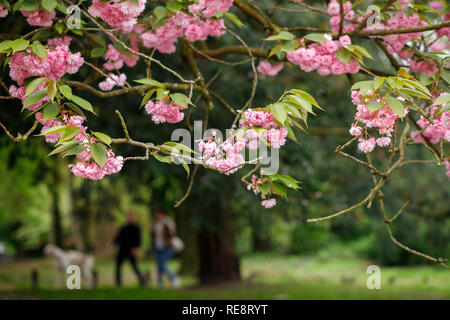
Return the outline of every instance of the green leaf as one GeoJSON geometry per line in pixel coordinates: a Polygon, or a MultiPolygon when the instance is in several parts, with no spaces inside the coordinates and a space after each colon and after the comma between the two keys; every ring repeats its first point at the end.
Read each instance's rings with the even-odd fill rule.
{"type": "Polygon", "coordinates": [[[40,101],[45,97],[47,96],[47,90],[41,90],[32,94],[26,98],[23,104],[23,108],[22,110],[28,107],[29,106],[34,104],[40,101]]]}
{"type": "Polygon", "coordinates": [[[68,126],[63,129],[63,130],[58,142],[58,145],[67,143],[73,141],[73,139],[77,136],[80,131],[80,128],[76,126],[68,126]]]}
{"type": "Polygon", "coordinates": [[[110,145],[112,141],[111,137],[106,134],[99,132],[93,132],[94,136],[96,137],[103,142],[108,145],[110,145]]]}
{"type": "Polygon", "coordinates": [[[46,156],[49,156],[54,155],[59,153],[64,152],[70,149],[75,146],[80,144],[80,141],[73,141],[67,144],[61,145],[56,148],[51,152],[46,156]]]}
{"type": "Polygon", "coordinates": [[[290,91],[297,95],[299,95],[308,101],[313,105],[322,110],[323,110],[319,105],[313,96],[307,92],[298,89],[294,89],[290,91]]]}
{"type": "Polygon", "coordinates": [[[45,59],[47,55],[47,50],[40,42],[36,41],[32,43],[32,51],[38,56],[43,59],[45,59]]]}
{"type": "Polygon", "coordinates": [[[40,84],[46,80],[49,80],[46,78],[37,78],[28,83],[28,84],[26,87],[26,91],[25,95],[27,96],[31,94],[33,92],[38,88],[40,84]]]}
{"type": "Polygon", "coordinates": [[[385,78],[383,77],[376,76],[373,80],[373,86],[375,90],[378,90],[380,88],[383,83],[385,78]]]}
{"type": "MultiPolygon", "coordinates": [[[[183,150],[188,152],[191,153],[195,154],[195,151],[193,150],[189,147],[181,143],[176,142],[172,141],[167,141],[169,142],[165,142],[164,145],[168,145],[174,147],[178,150],[183,150]]],[[[177,153],[182,153],[178,151],[177,151],[177,153]]]]}
{"type": "Polygon", "coordinates": [[[14,53],[15,52],[22,51],[24,50],[28,47],[29,43],[29,41],[24,39],[17,39],[13,41],[12,40],[11,47],[14,53]]]}
{"type": "Polygon", "coordinates": [[[442,79],[444,79],[445,82],[447,82],[447,84],[450,84],[450,71],[446,69],[444,69],[442,70],[440,75],[442,79]]]}
{"type": "Polygon", "coordinates": [[[400,88],[399,91],[410,95],[426,99],[432,99],[427,95],[418,90],[409,88],[400,88]]]}
{"type": "Polygon", "coordinates": [[[182,7],[181,3],[173,1],[174,2],[167,2],[166,5],[167,9],[171,10],[169,11],[177,12],[181,10],[182,8],[182,7]]]}
{"type": "Polygon", "coordinates": [[[190,175],[190,169],[185,160],[184,159],[180,159],[180,161],[183,167],[187,173],[187,175],[186,179],[188,179],[190,175]]]}
{"type": "Polygon", "coordinates": [[[102,37],[96,34],[92,33],[87,33],[87,36],[93,40],[95,42],[102,47],[106,47],[106,43],[102,37]]]}
{"type": "Polygon", "coordinates": [[[154,10],[153,12],[155,16],[157,19],[161,19],[167,16],[168,12],[167,8],[161,6],[157,6],[154,10]]]}
{"type": "MultiPolygon", "coordinates": [[[[270,180],[276,180],[280,181],[286,185],[288,187],[294,189],[300,189],[300,187],[298,185],[299,181],[287,175],[277,174],[273,174],[275,175],[270,175],[268,176],[272,179],[270,180]]],[[[264,174],[264,172],[260,172],[263,174],[264,174]]]]}
{"type": "Polygon", "coordinates": [[[287,115],[287,111],[285,107],[282,103],[277,103],[269,105],[269,108],[271,112],[274,116],[276,120],[278,120],[282,125],[286,121],[287,115]]]}
{"type": "Polygon", "coordinates": [[[56,104],[54,103],[50,103],[46,105],[43,110],[43,116],[44,120],[48,120],[53,118],[57,116],[58,115],[60,111],[60,107],[56,104]]]}
{"type": "Polygon", "coordinates": [[[144,96],[141,103],[140,107],[141,109],[143,105],[144,106],[156,91],[158,89],[154,88],[150,90],[144,95],[144,96]]]}
{"type": "Polygon", "coordinates": [[[69,99],[74,102],[79,106],[82,108],[95,114],[95,113],[90,102],[82,98],[75,95],[71,95],[73,96],[69,99]]]}
{"type": "Polygon", "coordinates": [[[164,154],[158,153],[156,153],[152,155],[159,161],[165,163],[169,163],[169,164],[173,162],[172,156],[164,154]]]}
{"type": "Polygon", "coordinates": [[[165,98],[169,95],[169,91],[166,90],[162,88],[158,88],[156,92],[156,98],[157,100],[161,100],[165,98]]]}
{"type": "Polygon", "coordinates": [[[65,28],[63,24],[58,22],[58,23],[55,24],[55,29],[60,35],[64,29],[65,28]]]}
{"type": "Polygon", "coordinates": [[[37,136],[41,136],[53,134],[62,132],[64,130],[65,126],[56,126],[49,128],[46,130],[37,135],[37,136]]]}
{"type": "Polygon", "coordinates": [[[79,144],[72,147],[71,147],[68,151],[64,153],[64,157],[66,156],[75,155],[87,149],[86,148],[86,147],[80,144],[79,144]]]}
{"type": "Polygon", "coordinates": [[[350,61],[351,57],[351,53],[347,50],[344,48],[342,48],[336,52],[336,56],[338,59],[339,60],[345,63],[348,63],[350,61]]]}
{"type": "Polygon", "coordinates": [[[287,198],[287,191],[285,186],[278,182],[272,182],[271,185],[271,189],[272,193],[280,196],[285,199],[287,198]]]}
{"type": "Polygon", "coordinates": [[[53,100],[56,95],[57,90],[56,83],[54,80],[50,80],[47,84],[47,89],[49,98],[53,101],[53,100]]]}
{"type": "Polygon", "coordinates": [[[98,47],[93,49],[92,49],[90,54],[91,58],[103,57],[106,53],[107,52],[107,48],[103,47],[98,47]]]}
{"type": "Polygon", "coordinates": [[[384,105],[380,102],[372,100],[367,103],[367,107],[370,113],[377,111],[382,108],[383,108],[384,105]]]}
{"type": "Polygon", "coordinates": [[[188,102],[189,104],[190,102],[189,98],[185,95],[181,93],[174,93],[170,95],[171,100],[176,104],[181,106],[183,107],[187,106],[188,102]]]}
{"type": "Polygon", "coordinates": [[[224,14],[225,18],[229,19],[231,21],[235,24],[240,28],[242,28],[244,25],[239,18],[235,15],[229,12],[225,12],[224,14]]]}
{"type": "Polygon", "coordinates": [[[57,5],[57,1],[55,0],[42,0],[42,6],[45,10],[50,11],[54,9],[57,5]]]}
{"type": "Polygon", "coordinates": [[[310,40],[314,42],[319,42],[319,43],[328,41],[327,40],[327,38],[323,35],[325,34],[317,33],[311,33],[304,36],[304,39],[306,39],[310,40]]]}
{"type": "Polygon", "coordinates": [[[92,157],[97,164],[98,164],[101,169],[108,160],[108,154],[106,146],[100,143],[92,143],[91,146],[91,153],[92,157]]]}
{"type": "Polygon", "coordinates": [[[445,94],[441,95],[436,99],[432,105],[432,106],[437,105],[445,104],[449,102],[450,100],[450,94],[445,94]]]}
{"type": "Polygon", "coordinates": [[[389,96],[385,98],[387,102],[392,111],[398,115],[400,117],[402,117],[404,113],[403,103],[394,97],[389,96]]]}
{"type": "Polygon", "coordinates": [[[285,40],[291,40],[295,39],[295,37],[292,33],[285,31],[281,31],[279,34],[270,36],[264,40],[268,41],[285,40]]]}
{"type": "Polygon", "coordinates": [[[5,40],[0,43],[0,53],[4,53],[10,50],[11,48],[12,42],[14,41],[9,40],[5,40]]]}
{"type": "Polygon", "coordinates": [[[164,88],[164,85],[161,83],[153,79],[147,78],[143,78],[145,79],[133,80],[133,81],[138,83],[150,86],[164,88]]]}
{"type": "Polygon", "coordinates": [[[59,90],[64,97],[70,100],[71,100],[72,96],[73,96],[71,87],[67,85],[59,85],[59,90]]]}
{"type": "Polygon", "coordinates": [[[36,1],[32,0],[26,0],[21,4],[20,9],[20,10],[27,11],[33,11],[37,9],[38,9],[39,5],[40,4],[36,1]]]}
{"type": "Polygon", "coordinates": [[[308,112],[314,114],[313,110],[312,112],[312,107],[311,103],[302,97],[298,95],[287,95],[286,98],[292,101],[301,108],[305,109],[308,112]]]}
{"type": "Polygon", "coordinates": [[[266,194],[270,191],[270,184],[268,182],[264,182],[264,183],[258,186],[258,188],[264,196],[266,194]]]}

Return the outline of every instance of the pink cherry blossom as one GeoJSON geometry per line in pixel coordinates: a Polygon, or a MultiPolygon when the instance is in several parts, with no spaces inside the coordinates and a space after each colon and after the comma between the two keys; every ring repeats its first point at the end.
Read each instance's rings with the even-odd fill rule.
{"type": "Polygon", "coordinates": [[[274,76],[276,75],[283,69],[284,65],[283,63],[275,64],[273,65],[266,61],[261,61],[258,66],[257,68],[258,72],[265,75],[274,76]]]}
{"type": "Polygon", "coordinates": [[[7,16],[9,12],[8,9],[7,9],[1,5],[0,6],[0,18],[3,18],[7,16]]]}
{"type": "Polygon", "coordinates": [[[145,105],[145,109],[147,113],[152,115],[152,121],[158,124],[166,122],[171,123],[178,123],[184,119],[184,114],[180,111],[184,109],[188,106],[180,106],[172,102],[168,102],[166,97],[166,99],[155,101],[157,102],[150,101],[145,105]]]}
{"type": "Polygon", "coordinates": [[[263,200],[261,203],[261,205],[267,209],[274,207],[276,204],[276,199],[272,198],[273,199],[263,200]]]}
{"type": "Polygon", "coordinates": [[[139,0],[138,6],[131,1],[113,0],[106,2],[102,2],[99,0],[93,0],[92,4],[88,10],[89,14],[95,17],[99,17],[109,24],[110,26],[118,28],[127,33],[132,31],[137,22],[137,18],[142,12],[145,8],[146,0],[139,0]]]}
{"type": "Polygon", "coordinates": [[[365,153],[369,153],[373,151],[375,147],[376,142],[374,138],[372,137],[368,139],[367,140],[362,138],[359,139],[358,148],[361,151],[365,153]]]}
{"type": "Polygon", "coordinates": [[[51,26],[52,24],[52,20],[56,15],[56,13],[54,9],[50,11],[44,10],[40,8],[37,9],[33,11],[25,11],[21,10],[21,13],[25,16],[27,21],[30,26],[51,26]]]}

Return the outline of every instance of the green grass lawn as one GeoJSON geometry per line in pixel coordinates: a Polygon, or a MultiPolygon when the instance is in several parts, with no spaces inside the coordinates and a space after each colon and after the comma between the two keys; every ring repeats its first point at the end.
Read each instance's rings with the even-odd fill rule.
{"type": "MultiPolygon", "coordinates": [[[[84,289],[80,290],[53,289],[53,267],[51,261],[46,259],[25,260],[0,263],[0,299],[149,299],[450,299],[450,272],[438,266],[403,267],[381,267],[381,290],[370,290],[365,287],[367,278],[366,269],[370,262],[352,256],[338,257],[334,256],[325,258],[318,256],[310,258],[305,257],[265,254],[242,257],[243,282],[211,287],[199,287],[193,277],[184,277],[182,289],[175,290],[168,287],[162,290],[154,288],[154,278],[149,288],[141,289],[137,287],[137,282],[128,265],[123,269],[124,288],[120,290],[113,287],[113,264],[111,260],[98,260],[96,266],[99,276],[100,288],[93,290],[84,289]],[[39,269],[40,290],[30,290],[30,273],[33,268],[39,269]]],[[[141,269],[150,271],[154,275],[154,263],[150,260],[141,261],[141,269]]],[[[172,262],[171,267],[176,270],[178,262],[172,262]]]]}

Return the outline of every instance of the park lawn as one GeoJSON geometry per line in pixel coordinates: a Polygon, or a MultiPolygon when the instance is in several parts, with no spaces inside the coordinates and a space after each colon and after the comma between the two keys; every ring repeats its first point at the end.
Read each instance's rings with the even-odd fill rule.
{"type": "MultiPolygon", "coordinates": [[[[183,277],[183,288],[176,290],[168,288],[161,290],[154,288],[154,279],[150,288],[141,289],[137,287],[136,279],[127,265],[123,271],[125,288],[119,290],[113,287],[113,263],[109,260],[98,260],[96,266],[99,276],[100,287],[94,290],[53,290],[53,271],[51,261],[44,259],[37,259],[0,263],[0,299],[202,299],[450,299],[450,272],[437,266],[399,267],[381,267],[381,290],[370,290],[366,288],[366,269],[370,262],[354,257],[331,257],[324,259],[313,257],[284,256],[273,254],[262,254],[242,257],[242,268],[243,282],[211,287],[199,287],[193,277],[183,277]],[[29,290],[30,272],[33,268],[39,269],[40,290],[29,290]]],[[[154,275],[154,264],[150,259],[141,262],[141,269],[150,271],[154,275]]],[[[174,262],[170,266],[176,270],[178,264],[174,262]]]]}

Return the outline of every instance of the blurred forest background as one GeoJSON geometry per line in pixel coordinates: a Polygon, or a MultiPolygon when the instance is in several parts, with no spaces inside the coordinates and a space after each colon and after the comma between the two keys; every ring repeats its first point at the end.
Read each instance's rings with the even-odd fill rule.
{"type": "MultiPolygon", "coordinates": [[[[276,78],[266,77],[259,81],[254,107],[275,101],[286,89],[297,88],[311,93],[325,110],[309,119],[310,135],[297,130],[297,141],[289,141],[280,153],[281,173],[288,174],[301,181],[302,190],[288,193],[289,201],[281,201],[272,209],[262,208],[259,197],[246,190],[240,179],[250,168],[246,168],[231,176],[225,176],[200,168],[190,196],[178,209],[173,204],[182,197],[187,187],[186,174],[182,167],[160,163],[155,160],[127,162],[120,174],[105,177],[101,182],[84,180],[72,175],[67,168],[70,158],[45,157],[52,148],[40,137],[32,137],[25,143],[13,143],[4,135],[0,136],[0,242],[4,244],[7,256],[15,258],[41,257],[44,245],[51,241],[66,249],[71,248],[93,253],[101,259],[108,259],[114,252],[111,242],[127,211],[137,212],[139,222],[144,231],[142,252],[146,255],[150,246],[149,227],[153,211],[164,208],[175,219],[179,234],[188,246],[176,259],[182,275],[195,276],[203,284],[237,280],[249,274],[239,268],[239,260],[256,254],[271,257],[321,257],[321,265],[331,264],[334,258],[351,256],[376,264],[390,266],[427,264],[427,262],[400,249],[388,238],[376,203],[369,209],[363,207],[350,214],[320,224],[308,225],[305,219],[330,214],[360,201],[371,187],[371,180],[366,169],[334,153],[336,146],[349,140],[348,130],[355,114],[349,91],[352,81],[363,79],[361,75],[355,77],[337,76],[321,77],[314,72],[305,74],[299,68],[287,66],[276,78]]],[[[390,181],[385,193],[387,212],[395,213],[408,198],[411,203],[393,226],[393,232],[400,241],[415,249],[435,256],[450,257],[450,209],[448,202],[450,191],[444,169],[426,164],[404,166],[390,181]]],[[[155,125],[140,107],[141,96],[127,95],[103,100],[84,92],[78,93],[92,102],[99,117],[88,115],[89,127],[118,138],[123,135],[119,122],[113,111],[118,108],[125,117],[131,136],[139,140],[157,143],[168,141],[175,126],[166,124],[155,125]]],[[[249,64],[231,67],[198,60],[207,82],[218,74],[211,87],[237,109],[244,104],[250,92],[252,72],[249,64]]],[[[24,132],[33,121],[28,118],[16,122],[20,109],[20,100],[1,101],[0,121],[9,124],[10,132],[24,132]]],[[[210,112],[210,128],[227,129],[234,117],[215,99],[215,106],[210,112]]],[[[164,63],[183,73],[188,74],[179,50],[175,54],[158,56],[164,63]]],[[[392,72],[382,52],[364,42],[375,59],[375,69],[392,72]]],[[[252,35],[253,22],[242,30],[232,27],[251,45],[258,46],[252,35]]],[[[186,110],[186,120],[192,122],[203,118],[203,107],[186,110]]],[[[126,71],[129,80],[145,78],[145,68],[135,67],[126,71]]],[[[152,77],[160,81],[176,82],[171,76],[154,67],[152,77]]],[[[125,156],[136,152],[129,146],[115,146],[114,153],[125,156]]],[[[95,80],[98,75],[89,74],[84,69],[75,76],[76,80],[95,80]]],[[[379,148],[372,154],[376,164],[384,159],[384,152],[379,148]]],[[[226,35],[220,39],[222,45],[236,43],[233,37],[226,35]]],[[[417,147],[415,156],[427,158],[424,148],[417,147]]],[[[214,47],[219,40],[210,39],[207,46],[214,47]]],[[[228,61],[239,61],[244,57],[232,57],[228,61]]],[[[318,19],[303,14],[302,19],[318,19]]]]}

